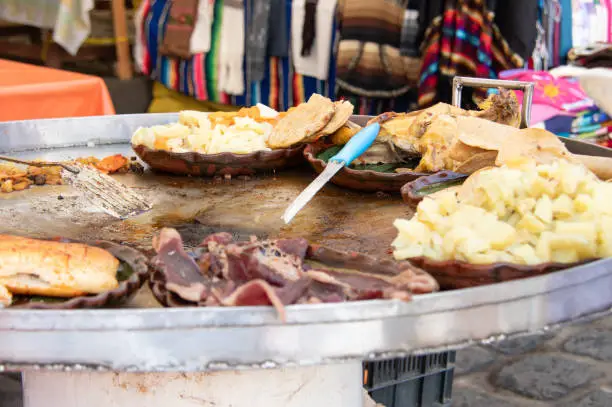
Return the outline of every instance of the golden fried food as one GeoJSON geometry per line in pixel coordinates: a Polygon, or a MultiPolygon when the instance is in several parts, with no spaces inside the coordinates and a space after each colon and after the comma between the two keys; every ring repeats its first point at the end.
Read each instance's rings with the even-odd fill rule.
{"type": "Polygon", "coordinates": [[[268,144],[272,149],[281,148],[287,148],[305,141],[319,133],[331,120],[335,112],[335,107],[333,102],[327,98],[317,94],[313,94],[306,103],[302,103],[277,122],[268,139],[268,144]]]}
{"type": "Polygon", "coordinates": [[[338,101],[334,103],[335,111],[332,118],[319,133],[307,140],[307,141],[311,141],[319,137],[333,134],[347,123],[349,119],[352,115],[354,110],[354,106],[348,101],[338,101]]]}
{"type": "Polygon", "coordinates": [[[49,180],[61,184],[60,172],[61,168],[57,167],[48,167],[44,168],[30,167],[24,170],[23,168],[10,164],[12,165],[0,165],[0,193],[10,193],[16,191],[21,191],[28,188],[33,184],[41,185],[48,184],[49,180]]]}
{"type": "Polygon", "coordinates": [[[420,172],[436,172],[444,169],[453,168],[454,162],[450,157],[449,150],[457,134],[457,128],[456,117],[449,115],[439,115],[437,119],[431,123],[419,141],[418,150],[421,155],[421,159],[415,171],[420,172]]]}
{"type": "Polygon", "coordinates": [[[78,243],[67,243],[41,240],[5,235],[0,235],[0,286],[5,286],[12,294],[21,294],[66,297],[99,293],[118,287],[118,282],[116,276],[119,262],[112,254],[103,249],[78,243]]]}
{"type": "Polygon", "coordinates": [[[100,171],[107,174],[122,173],[127,173],[130,167],[130,163],[128,158],[120,154],[115,154],[117,155],[108,156],[102,159],[99,159],[95,157],[91,157],[79,158],[74,161],[84,165],[89,165],[94,167],[100,171]]]}
{"type": "Polygon", "coordinates": [[[362,127],[352,122],[348,121],[347,123],[330,136],[330,140],[333,144],[338,145],[343,145],[347,143],[350,139],[362,129],[362,127]]]}
{"type": "MultiPolygon", "coordinates": [[[[39,167],[29,166],[24,171],[23,167],[11,164],[9,165],[0,165],[0,193],[8,193],[25,190],[34,185],[40,186],[47,185],[62,185],[62,167],[39,167]]],[[[107,174],[126,173],[133,169],[136,172],[139,165],[125,157],[119,154],[100,159],[93,157],[87,157],[79,158],[73,161],[82,164],[92,166],[102,172],[107,174]]]]}
{"type": "Polygon", "coordinates": [[[371,120],[370,123],[375,121],[381,123],[381,131],[376,142],[390,142],[409,156],[421,156],[421,161],[415,171],[432,172],[443,170],[455,170],[457,166],[466,161],[475,153],[482,153],[488,149],[481,147],[480,142],[490,136],[498,139],[508,132],[515,131],[520,123],[520,110],[515,94],[510,91],[501,90],[499,94],[492,95],[480,106],[485,110],[473,111],[466,110],[443,103],[439,103],[429,108],[419,111],[407,113],[385,113],[371,120]],[[466,143],[457,142],[464,136],[468,137],[466,143]],[[469,136],[475,132],[475,141],[470,141],[469,136]],[[493,130],[496,125],[501,131],[493,130]]]}

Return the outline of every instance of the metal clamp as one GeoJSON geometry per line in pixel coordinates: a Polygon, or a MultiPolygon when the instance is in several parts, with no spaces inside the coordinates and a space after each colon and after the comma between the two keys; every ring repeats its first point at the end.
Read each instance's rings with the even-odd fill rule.
{"type": "Polygon", "coordinates": [[[460,107],[461,103],[463,86],[486,88],[500,88],[523,91],[523,97],[520,128],[527,128],[529,125],[534,88],[534,84],[530,82],[521,81],[501,80],[478,78],[455,76],[453,82],[452,102],[453,106],[460,107]]]}

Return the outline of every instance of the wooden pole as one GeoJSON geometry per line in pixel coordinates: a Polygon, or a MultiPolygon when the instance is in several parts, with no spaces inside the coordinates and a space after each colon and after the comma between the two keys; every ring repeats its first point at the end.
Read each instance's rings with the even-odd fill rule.
{"type": "Polygon", "coordinates": [[[113,23],[115,38],[115,44],[117,60],[117,76],[122,80],[132,79],[133,75],[128,36],[126,12],[124,0],[111,0],[112,4],[113,23]]]}

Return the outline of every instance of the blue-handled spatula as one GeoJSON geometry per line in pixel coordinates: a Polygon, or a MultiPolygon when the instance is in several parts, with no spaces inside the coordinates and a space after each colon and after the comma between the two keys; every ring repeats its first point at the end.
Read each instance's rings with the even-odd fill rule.
{"type": "Polygon", "coordinates": [[[307,186],[295,200],[286,210],[282,218],[288,225],[295,216],[334,175],[344,167],[350,165],[354,160],[365,152],[374,142],[380,130],[380,123],[374,123],[364,128],[351,138],[338,154],[329,159],[324,171],[311,183],[307,186]]]}

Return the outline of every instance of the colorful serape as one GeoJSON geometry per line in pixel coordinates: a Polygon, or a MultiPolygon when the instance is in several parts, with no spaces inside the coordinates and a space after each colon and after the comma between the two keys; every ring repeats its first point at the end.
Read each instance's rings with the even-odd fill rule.
{"type": "Polygon", "coordinates": [[[524,65],[523,59],[509,48],[508,44],[493,21],[493,13],[488,10],[482,0],[447,0],[443,14],[435,18],[427,30],[422,47],[423,59],[419,87],[419,106],[427,106],[441,100],[445,100],[447,95],[440,95],[441,88],[448,85],[445,80],[457,75],[487,78],[496,78],[498,72],[508,69],[520,67],[524,65]]]}

